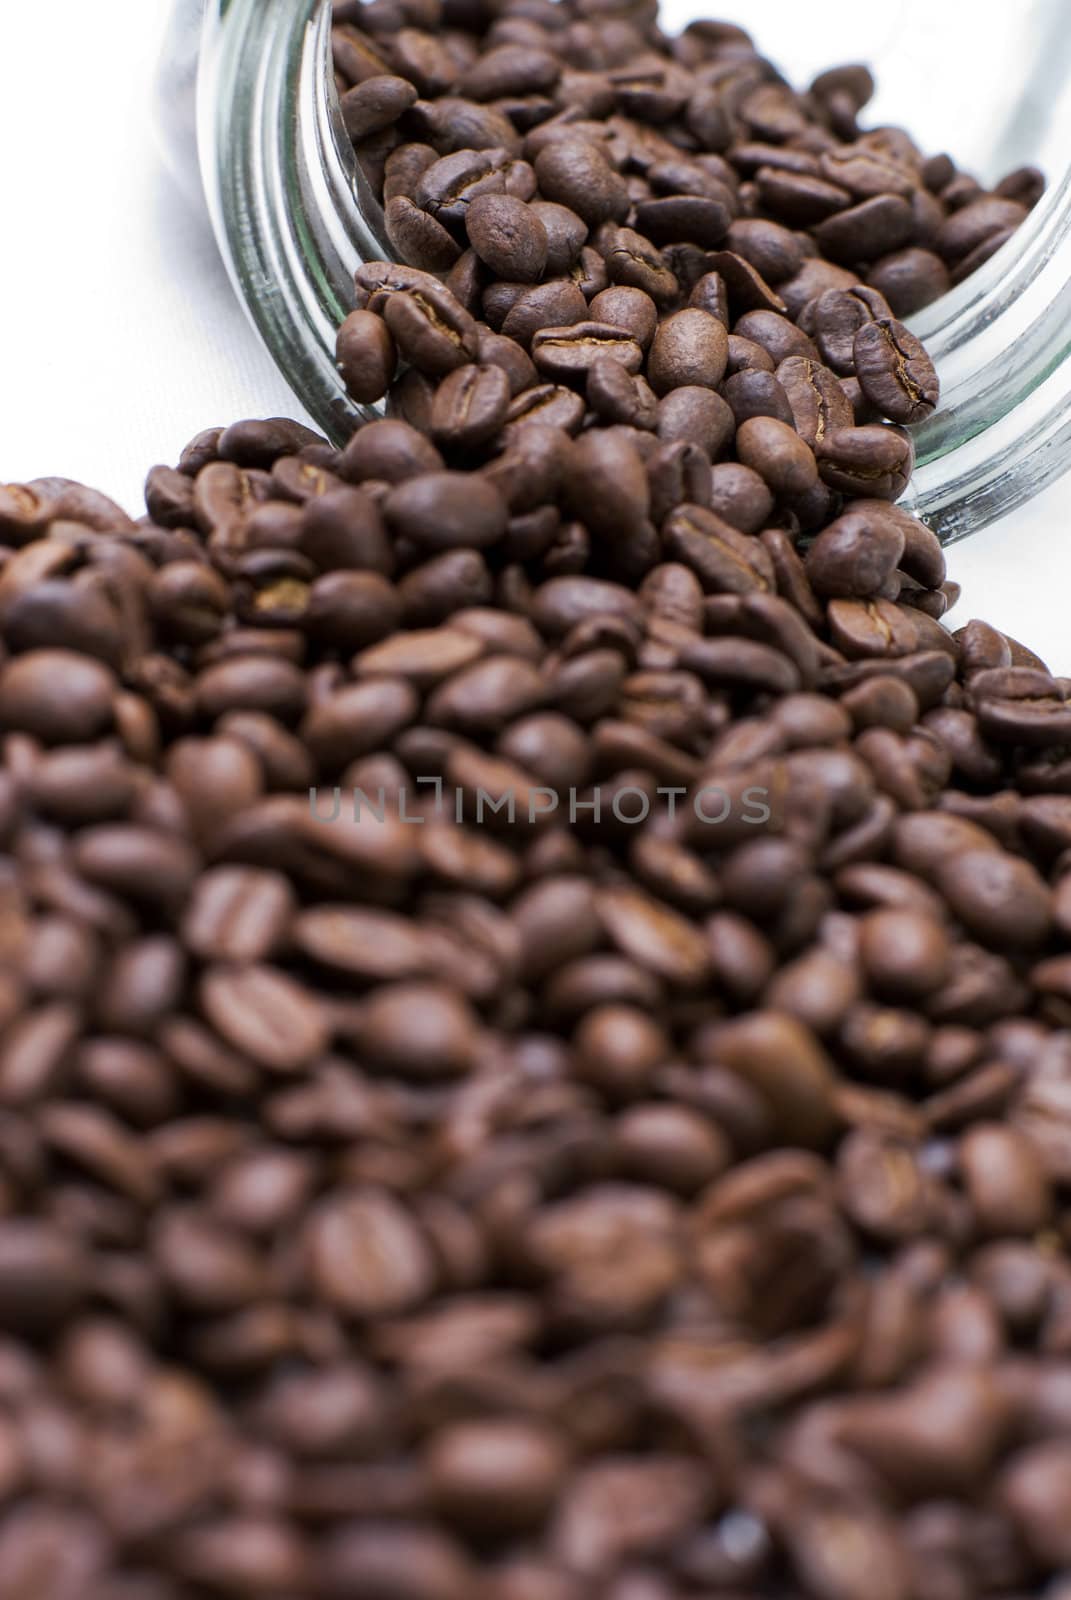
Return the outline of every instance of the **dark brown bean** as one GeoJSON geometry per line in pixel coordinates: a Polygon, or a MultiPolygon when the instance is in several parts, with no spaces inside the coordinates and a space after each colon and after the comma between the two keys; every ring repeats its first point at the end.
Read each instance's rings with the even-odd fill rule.
{"type": "Polygon", "coordinates": [[[355,400],[364,403],[374,403],[385,395],[394,375],[397,358],[393,339],[384,321],[370,312],[359,310],[350,313],[339,328],[336,349],[336,359],[347,390],[355,400]]]}
{"type": "Polygon", "coordinates": [[[920,343],[901,322],[889,318],[880,318],[864,324],[856,333],[853,345],[855,371],[867,399],[884,415],[896,422],[907,424],[921,421],[935,409],[939,394],[939,386],[934,368],[920,343]]]}
{"type": "Polygon", "coordinates": [[[737,450],[741,463],[755,471],[775,495],[799,495],[814,487],[818,480],[818,471],[813,452],[791,427],[773,418],[755,416],[744,423],[737,432],[737,450]]]}
{"type": "Polygon", "coordinates": [[[103,664],[70,651],[46,649],[29,651],[0,667],[0,723],[5,729],[29,733],[46,742],[58,744],[86,742],[110,729],[118,683],[113,673],[103,664]]]}
{"type": "Polygon", "coordinates": [[[430,432],[440,446],[468,450],[485,443],[495,435],[506,418],[511,396],[509,379],[505,371],[497,365],[467,365],[456,369],[444,379],[435,392],[430,414],[430,432]]]}
{"type": "Polygon", "coordinates": [[[481,261],[498,276],[515,282],[535,282],[540,278],[547,264],[549,246],[546,230],[537,212],[523,201],[507,194],[483,194],[473,199],[465,210],[465,226],[470,243],[481,261]]]}
{"type": "Polygon", "coordinates": [[[252,964],[239,966],[214,966],[207,971],[200,984],[200,997],[206,1016],[225,1041],[272,1072],[289,1074],[307,1066],[326,1050],[328,1039],[327,1023],[320,1003],[280,970],[268,966],[252,964]]]}
{"type": "Polygon", "coordinates": [[[422,548],[433,551],[455,548],[482,548],[498,541],[506,530],[507,508],[496,487],[485,479],[471,478],[459,473],[440,472],[424,474],[397,485],[384,500],[384,513],[390,527],[422,548]]]}

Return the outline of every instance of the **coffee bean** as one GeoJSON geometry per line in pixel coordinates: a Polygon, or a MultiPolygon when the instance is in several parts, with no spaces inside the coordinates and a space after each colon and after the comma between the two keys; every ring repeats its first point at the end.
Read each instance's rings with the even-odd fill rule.
{"type": "MultiPolygon", "coordinates": [[[[730,323],[728,295],[724,280],[715,272],[706,272],[699,277],[691,289],[688,302],[689,306],[706,311],[715,316],[728,330],[730,323]]],[[[730,358],[730,370],[733,363],[730,358]]]]}
{"type": "Polygon", "coordinates": [[[472,199],[465,212],[465,225],[469,240],[478,257],[489,269],[505,279],[520,282],[535,282],[540,278],[547,264],[549,245],[546,230],[538,214],[523,201],[506,194],[484,194],[472,199]]]}
{"type": "Polygon", "coordinates": [[[798,239],[790,230],[776,223],[761,219],[740,218],[732,222],[728,232],[728,244],[730,249],[749,263],[768,283],[773,285],[793,276],[802,265],[803,251],[798,239]]]}
{"type": "Polygon", "coordinates": [[[417,99],[417,89],[405,79],[384,74],[367,78],[341,96],[340,105],[346,130],[354,144],[358,144],[370,135],[391,126],[417,99]]]}
{"type": "Polygon", "coordinates": [[[760,311],[779,313],[785,309],[785,302],[753,265],[745,257],[730,250],[716,250],[708,255],[708,269],[719,274],[725,284],[731,308],[738,316],[742,313],[760,311]]]}
{"type": "Polygon", "coordinates": [[[1045,1568],[1060,1569],[1066,1565],[1068,1541],[1063,1517],[1069,1490],[1069,1463],[1066,1448],[1060,1440],[1045,1440],[1019,1451],[1012,1457],[1001,1479],[1000,1497],[1033,1558],[1045,1568]]]}
{"type": "Polygon", "coordinates": [[[831,1068],[823,1050],[802,1025],[776,1012],[756,1012],[739,1017],[719,1027],[715,1036],[717,1058],[732,1070],[746,1076],[769,1102],[769,1110],[780,1126],[793,1128],[795,1138],[804,1145],[823,1145],[832,1129],[831,1068]]]}
{"type": "Polygon", "coordinates": [[[63,1324],[89,1293],[88,1262],[76,1241],[64,1237],[62,1232],[39,1220],[6,1218],[0,1226],[0,1282],[4,1290],[0,1306],[0,1321],[7,1332],[41,1336],[63,1324]]]}
{"type": "Polygon", "coordinates": [[[867,399],[883,414],[893,421],[907,424],[923,420],[936,407],[939,391],[938,381],[932,364],[918,340],[902,324],[891,318],[879,318],[862,326],[856,333],[853,345],[853,357],[857,376],[867,399]]]}
{"type": "Polygon", "coordinates": [[[825,434],[818,444],[819,471],[823,481],[830,487],[850,496],[863,495],[867,498],[892,501],[901,494],[908,480],[913,460],[913,452],[909,436],[900,431],[880,426],[836,427],[825,434]]]}
{"type": "Polygon", "coordinates": [[[427,1461],[430,1499],[446,1520],[464,1529],[480,1528],[488,1522],[516,1529],[539,1527],[554,1504],[567,1463],[563,1441],[550,1429],[533,1422],[488,1419],[483,1422],[457,1423],[440,1431],[430,1444],[427,1461]]]}
{"type": "Polygon", "coordinates": [[[680,283],[658,248],[641,234],[631,228],[617,228],[607,241],[604,253],[606,271],[612,285],[626,286],[642,292],[658,306],[669,306],[678,298],[680,283]]]}
{"type": "Polygon", "coordinates": [[[826,440],[845,429],[851,429],[854,420],[849,401],[834,373],[810,358],[793,356],[781,362],[777,369],[777,379],[787,398],[791,413],[790,419],[800,436],[817,453],[825,454],[826,440]]]}
{"type": "Polygon", "coordinates": [[[582,218],[567,206],[541,199],[532,201],[529,208],[543,226],[547,239],[546,273],[552,278],[567,274],[576,261],[587,238],[588,229],[582,218]]]}
{"type": "Polygon", "coordinates": [[[367,311],[359,310],[350,313],[339,329],[336,350],[336,358],[344,384],[352,397],[361,403],[372,403],[382,398],[389,386],[394,374],[397,359],[393,340],[384,320],[367,311]]]}
{"type": "Polygon", "coordinates": [[[280,970],[251,964],[236,967],[218,966],[208,969],[200,984],[200,998],[208,1019],[228,1043],[274,1073],[292,1073],[309,1064],[327,1048],[328,1031],[321,1005],[280,970]]]}
{"type": "Polygon", "coordinates": [[[368,753],[398,733],[414,719],[418,706],[418,697],[410,685],[398,679],[379,677],[367,681],[342,687],[312,707],[301,724],[300,735],[314,759],[324,772],[339,772],[350,762],[368,753]]]}
{"type": "Polygon", "coordinates": [[[506,530],[506,506],[494,485],[486,480],[471,479],[461,474],[443,472],[426,474],[396,486],[384,500],[384,514],[391,529],[422,547],[434,551],[457,547],[480,548],[495,543],[506,530]]]}
{"type": "Polygon", "coordinates": [[[389,242],[403,260],[418,268],[432,272],[447,271],[460,256],[460,248],[444,226],[404,195],[400,194],[389,200],[385,209],[385,231],[389,242]]]}
{"type": "Polygon", "coordinates": [[[739,317],[734,325],[734,337],[743,338],[765,350],[776,366],[794,356],[817,360],[818,353],[808,335],[787,317],[769,309],[757,309],[739,317]]]}
{"type": "Polygon", "coordinates": [[[262,961],[280,945],[296,905],[287,879],[280,874],[241,867],[219,867],[204,875],[198,882],[184,916],[182,932],[187,947],[202,960],[243,963],[262,961]]]}
{"type": "Polygon", "coordinates": [[[357,677],[404,677],[422,689],[429,688],[443,678],[469,665],[482,655],[483,649],[478,636],[458,628],[442,627],[428,630],[415,630],[397,635],[381,644],[362,651],[354,660],[353,667],[357,677]]]}
{"type": "Polygon", "coordinates": [[[818,471],[813,452],[791,427],[775,418],[755,417],[743,423],[737,432],[737,450],[741,463],[756,472],[775,495],[796,495],[804,493],[818,482],[818,471]]]}
{"type": "Polygon", "coordinates": [[[505,371],[494,365],[466,365],[449,374],[437,388],[431,408],[430,431],[438,443],[448,449],[452,447],[468,450],[485,443],[495,435],[506,418],[510,399],[510,383],[505,371]]]}
{"type": "Polygon", "coordinates": [[[476,1046],[475,1021],[467,1004],[450,990],[430,984],[400,983],[379,989],[364,1008],[359,1029],[362,1047],[371,1060],[387,1070],[419,1081],[461,1075],[470,1068],[476,1046]]]}
{"type": "Polygon", "coordinates": [[[29,651],[0,667],[0,723],[6,730],[27,732],[50,744],[80,743],[94,738],[110,729],[118,683],[113,673],[101,663],[66,650],[42,649],[29,651]]]}
{"type": "Polygon", "coordinates": [[[1029,1236],[1045,1227],[1050,1217],[1052,1200],[1040,1153],[1025,1134],[998,1124],[976,1122],[965,1134],[960,1144],[960,1156],[967,1192],[977,1224],[983,1232],[1000,1236],[1021,1234],[1029,1236]]]}
{"type": "Polygon", "coordinates": [[[627,189],[622,178],[615,172],[598,147],[580,138],[559,140],[544,147],[535,157],[534,166],[539,189],[544,198],[568,207],[592,228],[608,220],[623,222],[629,208],[627,189]]]}
{"type": "Polygon", "coordinates": [[[1007,944],[1034,945],[1042,940],[1049,927],[1051,899],[1047,888],[1030,863],[999,850],[966,848],[958,851],[937,866],[937,882],[952,911],[976,937],[999,948],[1007,944]]]}
{"type": "Polygon", "coordinates": [[[791,427],[796,426],[787,393],[772,371],[746,368],[732,374],[723,385],[724,396],[732,411],[736,428],[752,417],[771,417],[791,427]]]}
{"type": "Polygon", "coordinates": [[[643,201],[636,208],[635,219],[638,230],[655,244],[660,246],[686,239],[705,249],[716,247],[725,236],[731,220],[731,209],[722,199],[693,195],[677,194],[643,201]]]}
{"type": "Polygon", "coordinates": [[[360,1317],[389,1315],[410,1309],[428,1296],[436,1275],[429,1245],[401,1203],[384,1190],[358,1189],[329,1195],[309,1218],[305,1239],[310,1283],[316,1294],[345,1316],[360,1317]]]}
{"type": "Polygon", "coordinates": [[[477,344],[476,328],[471,316],[447,289],[438,287],[393,292],[386,300],[382,315],[399,351],[417,369],[432,376],[442,376],[476,357],[477,344]]]}
{"type": "Polygon", "coordinates": [[[659,421],[660,413],[656,398],[645,380],[632,377],[618,358],[608,354],[596,356],[588,370],[585,393],[589,405],[604,421],[647,430],[653,430],[659,421]]]}
{"type": "Polygon", "coordinates": [[[623,330],[608,324],[584,321],[565,327],[546,327],[536,333],[531,342],[532,359],[541,375],[553,379],[576,379],[587,373],[596,362],[608,357],[620,363],[628,374],[638,373],[643,363],[643,353],[639,345],[623,330]]]}
{"type": "Polygon", "coordinates": [[[680,385],[669,390],[658,404],[656,425],[659,438],[669,443],[680,442],[696,444],[712,459],[722,454],[732,437],[734,423],[733,398],[726,384],[726,399],[706,387],[697,385],[680,385]]]}
{"type": "Polygon", "coordinates": [[[756,533],[763,527],[773,511],[773,498],[761,475],[747,466],[735,463],[718,463],[711,473],[711,498],[710,507],[721,519],[745,533],[756,533]]]}
{"type": "Polygon", "coordinates": [[[658,309],[651,297],[640,289],[621,284],[606,288],[594,296],[590,304],[591,317],[625,330],[645,351],[649,346],[658,322],[658,309]]]}
{"type": "Polygon", "coordinates": [[[817,225],[813,234],[829,259],[849,265],[884,255],[909,243],[915,230],[914,213],[910,204],[903,196],[891,193],[878,193],[838,212],[817,225]]]}
{"type": "Polygon", "coordinates": [[[805,559],[805,571],[816,593],[824,597],[842,595],[863,598],[881,593],[886,582],[899,565],[903,552],[903,532],[897,525],[870,518],[858,511],[849,511],[827,526],[812,544],[805,559]]]}
{"type": "Polygon", "coordinates": [[[430,723],[472,732],[495,730],[514,717],[531,710],[543,702],[546,692],[544,681],[539,671],[530,664],[510,656],[490,656],[453,675],[432,694],[424,711],[430,723]]]}

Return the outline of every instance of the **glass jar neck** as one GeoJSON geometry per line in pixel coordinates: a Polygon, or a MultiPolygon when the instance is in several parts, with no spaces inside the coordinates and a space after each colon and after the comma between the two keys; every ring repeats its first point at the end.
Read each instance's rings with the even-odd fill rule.
{"type": "Polygon", "coordinates": [[[391,255],[385,241],[381,208],[359,167],[341,121],[330,58],[331,5],[328,0],[207,0],[197,95],[198,138],[203,184],[215,231],[232,281],[253,322],[297,396],[325,433],[339,443],[376,410],[355,404],[345,392],[335,365],[336,329],[354,304],[354,272],[363,261],[391,255]]]}
{"type": "MultiPolygon", "coordinates": [[[[257,328],[301,401],[328,435],[339,442],[377,409],[355,404],[344,391],[334,359],[336,329],[353,304],[353,274],[363,261],[390,256],[380,206],[361,172],[342,124],[330,59],[330,0],[208,0],[198,90],[199,141],[204,185],[218,238],[233,281],[257,328]]],[[[941,408],[915,431],[918,466],[903,502],[948,542],[964,537],[1025,501],[1071,465],[1071,171],[1050,189],[1012,240],[961,285],[910,321],[936,362],[942,385],[941,408]]]]}

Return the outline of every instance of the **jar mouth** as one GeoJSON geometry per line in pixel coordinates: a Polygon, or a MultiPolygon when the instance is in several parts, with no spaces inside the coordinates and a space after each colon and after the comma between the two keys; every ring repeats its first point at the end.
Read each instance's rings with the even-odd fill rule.
{"type": "Polygon", "coordinates": [[[236,291],[259,334],[299,400],[329,438],[341,444],[359,423],[383,409],[357,404],[346,394],[335,364],[335,335],[354,300],[354,273],[362,261],[388,255],[381,208],[359,167],[343,125],[330,62],[330,0],[210,0],[205,16],[198,84],[198,137],[203,183],[217,239],[236,291]]]}
{"type": "MultiPolygon", "coordinates": [[[[240,300],[296,395],[328,437],[341,444],[361,422],[383,414],[384,405],[360,405],[347,395],[335,364],[335,332],[354,304],[354,273],[365,260],[395,258],[386,237],[382,209],[363,173],[343,124],[331,63],[330,0],[208,0],[198,82],[198,128],[203,182],[219,244],[240,300]]],[[[969,278],[907,321],[927,347],[941,378],[942,397],[938,412],[914,429],[916,469],[901,503],[925,519],[946,544],[968,535],[1027,500],[1071,465],[1071,170],[1048,190],[1015,235],[969,278]]]]}

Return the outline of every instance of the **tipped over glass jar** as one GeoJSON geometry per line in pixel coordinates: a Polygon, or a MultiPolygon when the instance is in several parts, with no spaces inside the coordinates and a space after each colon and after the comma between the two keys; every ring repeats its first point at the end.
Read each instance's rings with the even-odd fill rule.
{"type": "MultiPolygon", "coordinates": [[[[1041,0],[988,14],[983,30],[961,6],[937,7],[913,0],[873,8],[836,2],[814,13],[773,1],[719,6],[727,55],[772,84],[804,85],[833,58],[871,62],[879,91],[859,117],[872,145],[911,161],[926,152],[915,230],[899,249],[910,249],[980,194],[973,178],[998,186],[990,216],[944,278],[930,284],[938,297],[915,311],[908,285],[902,314],[934,359],[941,382],[940,407],[913,430],[916,466],[903,500],[948,542],[962,538],[1035,495],[1071,463],[1071,173],[1063,170],[1071,111],[1071,42],[1059,0],[1041,0]],[[761,66],[735,24],[746,24],[763,56],[761,66]],[[904,123],[917,143],[880,130],[904,123]],[[956,159],[943,170],[938,152],[948,148],[956,159]],[[1030,207],[1015,227],[1016,202],[1030,207]],[[1030,169],[1048,173],[1045,192],[1030,169]]],[[[304,406],[330,435],[341,440],[369,409],[348,396],[336,364],[336,330],[354,304],[354,272],[362,262],[400,255],[385,223],[381,185],[388,140],[376,135],[354,149],[339,98],[370,73],[394,71],[390,34],[418,17],[406,0],[332,6],[328,0],[182,0],[166,64],[176,69],[199,52],[196,92],[200,172],[220,247],[248,313],[304,406]],[[381,65],[346,56],[347,32],[358,19],[388,42],[381,65]]],[[[778,163],[805,169],[806,137],[757,121],[752,142],[782,149],[778,163]]],[[[706,39],[695,0],[668,1],[659,18],[665,32],[706,39]]],[[[534,91],[514,114],[519,131],[563,113],[560,105],[534,91]]],[[[444,27],[487,23],[481,0],[445,0],[444,27]]],[[[552,0],[509,7],[512,33],[519,40],[552,0]]],[[[598,5],[595,9],[653,26],[654,6],[598,5]]],[[[674,111],[648,105],[645,115],[662,136],[674,140],[674,111]]],[[[896,299],[894,270],[869,274],[896,299]]],[[[445,92],[431,74],[417,108],[445,92]]],[[[854,107],[829,103],[831,116],[853,117],[854,107]]],[[[459,146],[448,137],[433,140],[439,152],[459,146]]],[[[687,41],[675,50],[685,68],[690,60],[687,41]]],[[[747,162],[738,169],[745,182],[756,172],[747,162]]],[[[583,41],[572,46],[582,68],[583,41]]]]}

